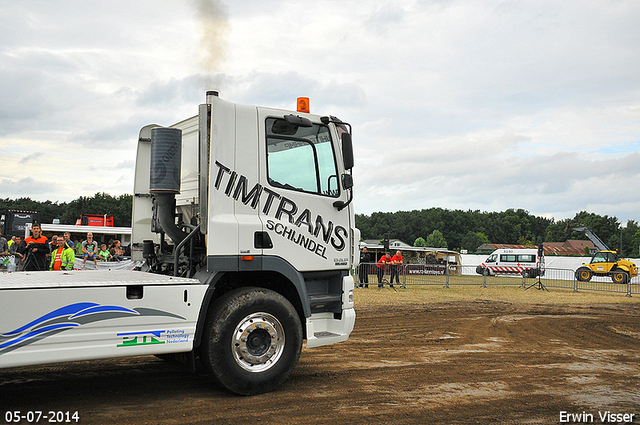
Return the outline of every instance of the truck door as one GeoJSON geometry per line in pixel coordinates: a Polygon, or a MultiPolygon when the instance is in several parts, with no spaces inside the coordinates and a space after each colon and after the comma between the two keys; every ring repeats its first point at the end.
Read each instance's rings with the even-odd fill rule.
{"type": "Polygon", "coordinates": [[[608,252],[599,252],[594,255],[591,262],[592,264],[592,270],[597,273],[608,272],[613,268],[617,259],[614,253],[608,252]]]}
{"type": "Polygon", "coordinates": [[[302,114],[305,118],[298,120],[292,114],[287,119],[282,111],[260,108],[258,114],[260,149],[260,177],[264,192],[260,200],[259,214],[274,247],[263,251],[265,256],[272,255],[284,258],[300,271],[339,269],[350,268],[350,209],[340,209],[333,203],[348,202],[348,192],[341,187],[342,163],[339,139],[335,124],[323,124],[317,116],[302,114]]]}

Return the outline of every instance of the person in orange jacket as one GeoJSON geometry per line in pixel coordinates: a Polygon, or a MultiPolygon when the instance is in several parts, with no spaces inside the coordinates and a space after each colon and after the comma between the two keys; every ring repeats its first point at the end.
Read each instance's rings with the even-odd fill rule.
{"type": "Polygon", "coordinates": [[[32,235],[26,238],[25,242],[27,246],[25,253],[24,264],[24,271],[42,271],[47,270],[46,255],[50,252],[47,243],[47,238],[41,234],[42,231],[40,225],[36,223],[34,223],[31,228],[32,235]]]}
{"type": "MultiPolygon", "coordinates": [[[[377,269],[378,284],[378,288],[382,288],[383,287],[383,283],[382,282],[384,274],[388,264],[391,264],[391,257],[389,253],[387,252],[381,257],[377,263],[378,271],[377,269]]],[[[392,283],[390,286],[393,287],[392,283]]]]}
{"type": "Polygon", "coordinates": [[[391,275],[390,279],[391,287],[393,287],[393,283],[394,275],[396,279],[396,283],[400,284],[399,280],[399,276],[401,267],[403,263],[403,258],[400,251],[395,252],[397,253],[391,258],[392,267],[391,265],[391,275]]]}

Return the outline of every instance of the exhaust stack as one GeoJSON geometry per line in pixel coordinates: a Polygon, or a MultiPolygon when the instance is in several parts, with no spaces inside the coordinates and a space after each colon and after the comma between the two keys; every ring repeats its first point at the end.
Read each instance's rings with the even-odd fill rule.
{"type": "Polygon", "coordinates": [[[174,128],[159,127],[151,129],[151,154],[150,181],[149,190],[154,196],[157,208],[157,220],[164,231],[173,241],[177,245],[188,235],[175,225],[175,194],[180,193],[182,138],[182,131],[174,128]]]}

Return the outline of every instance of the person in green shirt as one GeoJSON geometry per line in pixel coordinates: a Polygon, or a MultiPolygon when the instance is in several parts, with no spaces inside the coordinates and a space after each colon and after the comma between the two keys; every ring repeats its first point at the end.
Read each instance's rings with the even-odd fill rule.
{"type": "Polygon", "coordinates": [[[98,255],[99,255],[100,261],[111,261],[112,257],[111,252],[107,249],[107,245],[103,243],[102,245],[101,243],[101,249],[98,255]]]}

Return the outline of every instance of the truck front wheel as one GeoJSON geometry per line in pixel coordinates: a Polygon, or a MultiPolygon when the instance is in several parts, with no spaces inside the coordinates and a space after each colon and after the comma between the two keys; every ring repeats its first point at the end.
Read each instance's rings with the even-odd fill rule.
{"type": "Polygon", "coordinates": [[[629,276],[627,272],[621,270],[617,270],[613,272],[612,272],[611,276],[612,280],[614,283],[625,284],[629,281],[629,276]]]}
{"type": "Polygon", "coordinates": [[[210,374],[221,384],[229,390],[242,395],[254,395],[271,391],[283,383],[296,366],[301,352],[303,336],[301,322],[296,310],[288,300],[276,292],[262,288],[249,287],[236,289],[225,294],[211,306],[205,325],[202,343],[201,358],[210,374]]]}
{"type": "Polygon", "coordinates": [[[591,280],[592,276],[592,271],[587,267],[581,267],[576,270],[575,275],[576,279],[579,281],[583,282],[587,282],[591,280]]]}

